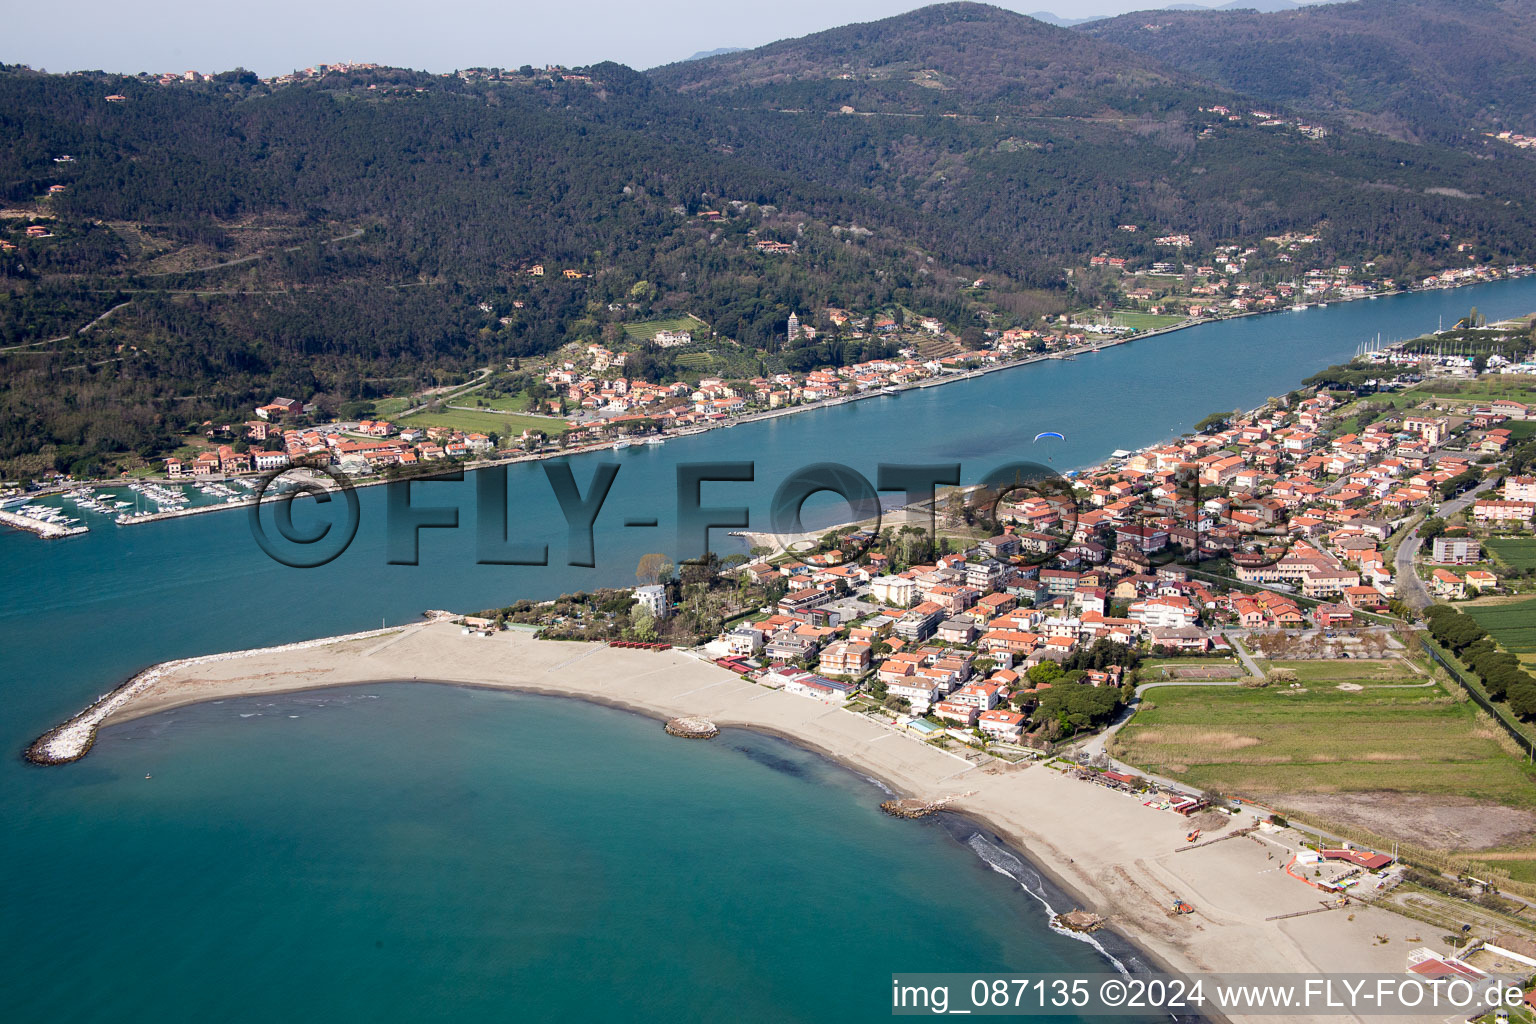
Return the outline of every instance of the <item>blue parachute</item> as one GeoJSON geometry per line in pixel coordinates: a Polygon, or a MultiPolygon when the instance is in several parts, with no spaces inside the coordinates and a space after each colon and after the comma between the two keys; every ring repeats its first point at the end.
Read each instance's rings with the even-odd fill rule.
{"type": "Polygon", "coordinates": [[[1056,432],[1042,432],[1035,436],[1034,441],[1037,442],[1043,438],[1056,438],[1064,441],[1065,439],[1063,434],[1056,432]]]}

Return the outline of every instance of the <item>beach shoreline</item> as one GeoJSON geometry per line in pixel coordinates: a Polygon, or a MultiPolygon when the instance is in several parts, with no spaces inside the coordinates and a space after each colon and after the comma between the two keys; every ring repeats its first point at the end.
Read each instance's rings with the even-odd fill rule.
{"type": "Polygon", "coordinates": [[[988,832],[1077,905],[1109,917],[1108,926],[1149,963],[1173,972],[1403,970],[1401,947],[1381,947],[1370,936],[1404,929],[1403,919],[1364,905],[1349,915],[1317,914],[1276,922],[1274,915],[1316,909],[1315,891],[1271,870],[1277,853],[1246,837],[1196,850],[1182,850],[1189,820],[1125,794],[1069,778],[1045,765],[976,764],[853,711],[755,684],[686,652],[621,650],[598,644],[536,640],[517,630],[477,637],[444,620],[324,641],[169,663],[102,715],[96,726],[110,726],[196,703],[392,682],[433,683],[582,699],[663,720],[684,715],[703,716],[723,728],[743,728],[794,743],[906,797],[953,800],[949,811],[988,832]],[[1167,902],[1175,896],[1198,907],[1193,915],[1170,917],[1167,902]]]}

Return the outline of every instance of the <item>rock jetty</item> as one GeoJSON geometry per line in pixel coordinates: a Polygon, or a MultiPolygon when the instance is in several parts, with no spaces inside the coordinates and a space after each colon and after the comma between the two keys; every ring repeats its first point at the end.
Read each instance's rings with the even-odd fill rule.
{"type": "Polygon", "coordinates": [[[667,721],[664,728],[667,733],[674,736],[691,739],[710,739],[718,735],[720,730],[714,723],[705,718],[694,716],[684,716],[667,721]]]}
{"type": "Polygon", "coordinates": [[[1075,932],[1090,933],[1099,929],[1104,925],[1105,919],[1099,915],[1079,909],[1075,909],[1069,912],[1056,915],[1053,921],[1058,927],[1075,932]]]}
{"type": "Polygon", "coordinates": [[[910,819],[917,819],[944,810],[954,801],[974,794],[969,793],[954,795],[926,801],[915,798],[905,798],[888,800],[880,804],[881,809],[891,816],[910,819]]]}

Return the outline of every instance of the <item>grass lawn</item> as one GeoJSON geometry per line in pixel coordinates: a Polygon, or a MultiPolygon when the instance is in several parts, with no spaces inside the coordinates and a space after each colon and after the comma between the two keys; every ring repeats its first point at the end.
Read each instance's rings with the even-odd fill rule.
{"type": "Polygon", "coordinates": [[[439,412],[421,412],[401,419],[398,425],[419,427],[442,426],[467,432],[494,433],[502,437],[519,435],[526,429],[540,430],[551,436],[563,433],[568,429],[565,420],[525,416],[487,411],[467,411],[455,409],[449,409],[439,412]]]}
{"type": "Polygon", "coordinates": [[[1427,677],[1418,675],[1398,658],[1381,659],[1297,660],[1262,661],[1260,666],[1269,670],[1288,669],[1296,673],[1297,680],[1303,683],[1314,682],[1324,683],[1385,681],[1389,682],[1416,683],[1427,681],[1427,677]]]}
{"type": "Polygon", "coordinates": [[[1172,326],[1185,321],[1185,317],[1174,315],[1165,315],[1123,310],[1115,310],[1111,315],[1115,321],[1135,330],[1155,330],[1172,326]]]}
{"type": "Polygon", "coordinates": [[[1516,443],[1524,441],[1536,436],[1536,419],[1528,419],[1523,421],[1508,421],[1501,426],[1510,430],[1512,441],[1516,443]]]}
{"type": "Polygon", "coordinates": [[[1361,400],[1362,404],[1397,410],[1412,408],[1430,399],[1432,395],[1424,391],[1418,386],[1404,391],[1382,392],[1367,396],[1361,400]]]}
{"type": "Polygon", "coordinates": [[[1513,568],[1524,569],[1536,568],[1536,538],[1491,538],[1485,542],[1485,546],[1503,562],[1513,568]]]}
{"type": "Polygon", "coordinates": [[[1524,375],[1495,375],[1468,381],[1427,381],[1419,387],[1445,397],[1475,401],[1487,401],[1500,398],[1512,399],[1528,405],[1536,401],[1536,378],[1524,375]]]}
{"type": "Polygon", "coordinates": [[[1468,605],[1462,609],[1486,628],[1496,641],[1510,651],[1519,654],[1536,653],[1536,596],[1521,601],[1484,605],[1468,605]]]}
{"type": "Polygon", "coordinates": [[[1536,806],[1536,772],[1502,749],[1495,727],[1477,718],[1470,703],[1455,703],[1442,689],[1340,691],[1330,685],[1310,687],[1304,694],[1274,685],[1265,689],[1168,687],[1147,692],[1150,709],[1141,710],[1116,738],[1113,753],[1128,762],[1205,788],[1248,795],[1282,797],[1287,794],[1392,791],[1452,795],[1527,807],[1536,806]]]}
{"type": "Polygon", "coordinates": [[[650,340],[658,332],[664,330],[687,330],[694,333],[695,340],[706,340],[708,327],[704,322],[690,315],[686,315],[678,317],[650,319],[623,325],[627,337],[639,340],[650,340]]]}
{"type": "Polygon", "coordinates": [[[486,403],[485,408],[499,412],[508,413],[523,413],[531,411],[532,404],[530,398],[526,392],[520,392],[515,395],[504,395],[493,398],[486,398],[476,393],[468,394],[454,404],[473,406],[482,401],[486,403]]]}
{"type": "Polygon", "coordinates": [[[397,416],[404,410],[412,405],[414,400],[409,397],[393,397],[379,400],[374,403],[375,417],[389,420],[397,416]]]}

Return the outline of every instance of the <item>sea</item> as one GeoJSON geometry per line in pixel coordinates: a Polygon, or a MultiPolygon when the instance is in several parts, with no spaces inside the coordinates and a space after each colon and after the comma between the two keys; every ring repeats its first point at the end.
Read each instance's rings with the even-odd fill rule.
{"type": "MultiPolygon", "coordinates": [[[[779,739],[733,729],[709,743],[675,741],[647,718],[578,701],[403,683],[195,706],[107,729],[84,761],[54,769],[26,765],[20,753],[36,736],[143,667],[173,657],[276,644],[416,620],[424,609],[474,610],[605,586],[630,586],[641,554],[690,555],[678,531],[679,465],[750,461],[751,479],[704,482],[702,506],[746,509],[752,529],[765,527],[775,490],[801,468],[834,461],[876,481],[880,463],[960,463],[965,482],[1021,458],[1069,471],[1181,433],[1212,411],[1254,407],[1372,340],[1414,337],[1477,307],[1492,319],[1536,310],[1536,278],[1219,322],[964,381],[566,461],[583,495],[602,461],[620,465],[593,532],[592,558],[568,527],[543,464],[510,467],[505,538],[547,548],[548,566],[482,564],[476,478],[413,484],[411,506],[457,510],[457,528],[422,528],[412,553],[384,488],[359,489],[356,539],[323,567],[294,569],[267,556],[242,509],[125,528],[86,513],[89,535],[48,543],[23,532],[0,532],[0,743],[12,753],[0,762],[0,984],[7,1018],[60,1021],[481,1020],[859,1020],[888,1016],[891,975],[902,972],[1079,971],[1145,967],[1145,957],[1111,936],[1098,945],[1050,929],[1048,908],[1072,909],[1026,860],[978,825],[948,814],[916,822],[884,817],[879,785],[779,739]]],[[[345,533],[345,502],[294,511],[300,534],[333,520],[332,540],[345,533]]],[[[807,523],[849,518],[841,502],[821,495],[806,506],[807,523]]],[[[709,544],[722,552],[739,541],[716,528],[709,544]]]]}

